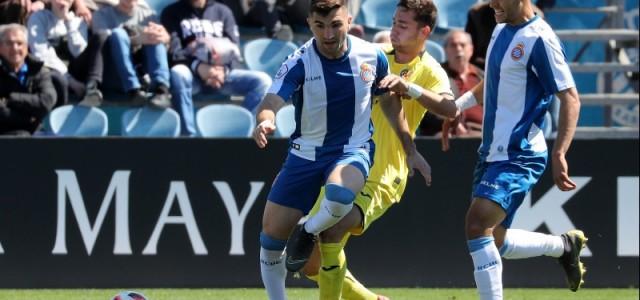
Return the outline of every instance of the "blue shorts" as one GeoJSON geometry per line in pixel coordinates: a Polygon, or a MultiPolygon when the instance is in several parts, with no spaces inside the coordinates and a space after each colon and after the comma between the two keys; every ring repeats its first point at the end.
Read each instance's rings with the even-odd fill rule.
{"type": "Polygon", "coordinates": [[[327,178],[333,169],[339,165],[351,165],[359,169],[366,180],[368,176],[371,165],[371,158],[373,155],[370,150],[362,149],[356,149],[351,151],[336,155],[331,159],[327,159],[320,161],[313,161],[301,158],[293,154],[289,153],[279,174],[277,175],[267,199],[275,203],[285,206],[301,210],[305,215],[311,210],[319,194],[321,188],[325,183],[327,178]]]}
{"type": "Polygon", "coordinates": [[[474,172],[474,178],[472,190],[474,198],[484,198],[495,202],[503,208],[507,215],[502,223],[505,228],[510,228],[514,216],[517,210],[522,203],[526,195],[533,187],[545,170],[546,164],[546,156],[539,156],[520,160],[491,162],[479,161],[474,172]]]}

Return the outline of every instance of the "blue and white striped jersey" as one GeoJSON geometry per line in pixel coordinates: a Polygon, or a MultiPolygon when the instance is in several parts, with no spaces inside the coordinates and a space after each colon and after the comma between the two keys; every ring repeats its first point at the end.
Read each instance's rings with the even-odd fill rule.
{"type": "Polygon", "coordinates": [[[294,97],[296,129],[290,138],[291,146],[291,153],[309,160],[322,160],[323,155],[340,153],[356,148],[368,148],[372,146],[371,139],[373,128],[370,118],[372,103],[372,96],[384,92],[377,89],[379,81],[388,74],[388,62],[383,52],[377,47],[356,37],[348,36],[348,49],[343,57],[336,59],[329,59],[321,55],[316,47],[316,41],[312,38],[287,58],[276,75],[268,93],[276,94],[286,101],[292,98],[293,93],[300,93],[302,97],[294,97]]]}
{"type": "Polygon", "coordinates": [[[539,17],[535,17],[522,25],[514,26],[500,23],[494,30],[488,50],[485,70],[483,140],[479,150],[480,158],[488,162],[510,160],[521,157],[540,156],[546,155],[547,146],[541,129],[545,114],[555,93],[575,86],[561,43],[549,25],[539,17]]]}

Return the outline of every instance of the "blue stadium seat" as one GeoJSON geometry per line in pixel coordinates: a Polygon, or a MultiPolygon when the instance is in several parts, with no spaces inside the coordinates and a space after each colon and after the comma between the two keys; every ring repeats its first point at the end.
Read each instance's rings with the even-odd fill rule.
{"type": "Polygon", "coordinates": [[[180,118],[177,112],[170,108],[164,109],[160,109],[144,107],[145,108],[132,108],[125,111],[122,116],[121,136],[142,137],[177,137],[180,132],[180,118]]]}
{"type": "Polygon", "coordinates": [[[58,136],[106,136],[108,129],[108,121],[107,116],[101,109],[94,107],[89,107],[70,105],[65,105],[54,109],[49,115],[48,118],[49,126],[53,135],[58,136]]]}
{"type": "Polygon", "coordinates": [[[456,28],[464,28],[466,24],[468,11],[470,7],[476,4],[479,0],[434,0],[435,5],[438,9],[437,27],[445,29],[456,28]]]}
{"type": "Polygon", "coordinates": [[[384,0],[363,0],[356,22],[369,28],[378,29],[376,30],[390,29],[392,24],[393,15],[398,1],[384,0]]]}
{"type": "Polygon", "coordinates": [[[429,40],[428,39],[425,43],[425,48],[427,52],[428,53],[437,61],[441,63],[445,62],[446,60],[446,55],[444,50],[442,46],[436,42],[429,40]]]}
{"type": "Polygon", "coordinates": [[[177,0],[146,0],[146,3],[155,11],[158,16],[158,18],[161,14],[163,9],[167,6],[175,2],[177,2],[177,0]]]}
{"type": "Polygon", "coordinates": [[[250,137],[255,126],[254,116],[246,109],[240,106],[231,104],[211,104],[197,111],[196,116],[196,125],[199,135],[203,137],[250,137]]]}
{"type": "Polygon", "coordinates": [[[289,54],[293,53],[298,48],[294,43],[280,40],[265,38],[258,38],[245,43],[243,53],[247,67],[252,70],[263,71],[273,77],[278,71],[281,65],[289,54]]]}
{"type": "Polygon", "coordinates": [[[275,136],[280,137],[289,137],[294,131],[296,126],[295,117],[295,109],[293,105],[286,105],[279,110],[276,114],[275,119],[275,125],[276,127],[275,136]]]}

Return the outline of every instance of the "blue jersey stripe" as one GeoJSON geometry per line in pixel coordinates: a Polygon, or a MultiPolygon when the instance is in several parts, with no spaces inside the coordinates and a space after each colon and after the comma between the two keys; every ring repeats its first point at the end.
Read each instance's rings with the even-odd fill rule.
{"type": "Polygon", "coordinates": [[[483,159],[488,155],[490,147],[493,141],[493,133],[495,126],[499,83],[502,61],[514,36],[516,31],[512,31],[504,27],[497,37],[491,50],[491,52],[486,64],[486,72],[484,104],[485,114],[484,118],[483,139],[482,146],[479,152],[483,159]]]}
{"type": "Polygon", "coordinates": [[[535,43],[532,50],[532,54],[530,62],[536,70],[537,76],[541,82],[541,88],[548,94],[553,94],[558,92],[559,90],[555,80],[553,72],[551,68],[550,61],[542,38],[538,38],[535,43]]]}
{"type": "Polygon", "coordinates": [[[326,135],[323,145],[343,145],[347,144],[352,134],[352,130],[355,122],[355,86],[350,61],[347,59],[339,63],[328,63],[323,66],[324,75],[326,79],[333,78],[342,82],[340,90],[331,87],[339,85],[329,80],[325,80],[327,97],[327,132],[331,134],[326,135]],[[335,74],[343,74],[338,76],[335,74]]]}

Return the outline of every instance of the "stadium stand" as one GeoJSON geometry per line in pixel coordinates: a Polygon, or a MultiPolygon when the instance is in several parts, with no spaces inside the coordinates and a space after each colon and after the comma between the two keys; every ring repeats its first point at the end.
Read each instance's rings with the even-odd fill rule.
{"type": "Polygon", "coordinates": [[[243,54],[247,67],[252,70],[261,71],[265,72],[273,77],[277,72],[280,66],[287,56],[297,49],[297,47],[294,43],[275,39],[263,38],[259,38],[247,42],[243,48],[243,54]]]}
{"type": "Polygon", "coordinates": [[[196,126],[200,137],[250,137],[255,125],[254,117],[248,110],[238,105],[226,104],[211,104],[199,110],[196,114],[196,126]]]}
{"type": "Polygon", "coordinates": [[[593,138],[608,136],[638,138],[637,110],[638,106],[638,83],[639,65],[637,60],[639,39],[638,35],[637,24],[625,24],[625,0],[606,0],[604,6],[588,7],[567,1],[559,1],[557,6],[545,12],[547,17],[552,24],[568,19],[576,18],[582,21],[589,19],[600,19],[597,28],[579,28],[570,22],[572,29],[561,29],[556,31],[560,38],[570,50],[568,54],[572,60],[571,67],[577,81],[583,107],[583,113],[575,136],[583,138],[593,138]],[[635,107],[635,124],[621,124],[612,119],[613,110],[632,111],[635,107]],[[635,60],[629,59],[630,55],[635,56],[635,60]],[[622,84],[627,89],[619,89],[622,84]],[[604,52],[600,55],[596,55],[600,51],[604,52]]]}
{"type": "Polygon", "coordinates": [[[177,112],[172,109],[160,109],[144,107],[145,108],[134,108],[126,110],[122,116],[121,136],[138,137],[177,137],[180,133],[180,118],[177,112]]]}
{"type": "Polygon", "coordinates": [[[356,19],[356,23],[361,24],[370,29],[380,30],[391,29],[393,14],[395,10],[396,1],[382,0],[362,0],[360,11],[356,19]]]}
{"type": "Polygon", "coordinates": [[[64,105],[53,110],[48,117],[49,128],[54,136],[73,136],[77,137],[100,136],[106,136],[108,128],[108,120],[107,116],[101,109],[93,107],[88,107],[73,105],[64,105]]]}
{"type": "Polygon", "coordinates": [[[286,105],[279,110],[276,115],[275,119],[275,123],[276,127],[275,136],[288,138],[294,131],[296,126],[295,117],[295,109],[293,105],[286,105]]]}
{"type": "Polygon", "coordinates": [[[437,61],[441,63],[445,62],[446,60],[446,56],[445,52],[443,48],[440,44],[436,42],[431,40],[427,40],[425,43],[425,48],[427,52],[428,53],[437,61]]]}

